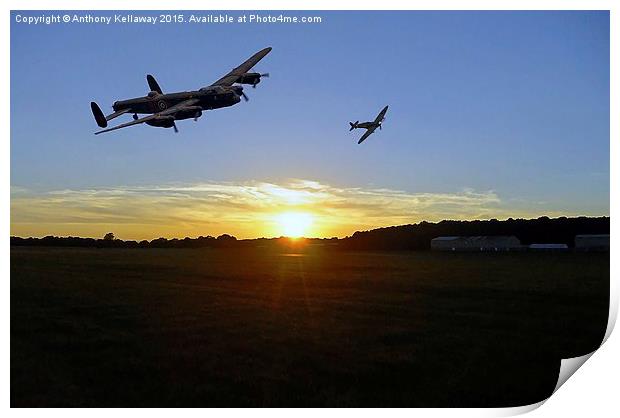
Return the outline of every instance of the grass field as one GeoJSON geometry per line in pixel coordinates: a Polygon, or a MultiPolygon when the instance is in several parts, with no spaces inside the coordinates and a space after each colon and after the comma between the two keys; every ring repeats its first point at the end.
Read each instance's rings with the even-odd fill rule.
{"type": "Polygon", "coordinates": [[[546,253],[483,254],[414,252],[400,253],[355,253],[310,249],[298,255],[265,249],[80,249],[12,247],[11,252],[11,406],[514,406],[536,402],[550,395],[556,383],[560,358],[582,355],[599,346],[606,328],[609,292],[609,254],[546,253]]]}

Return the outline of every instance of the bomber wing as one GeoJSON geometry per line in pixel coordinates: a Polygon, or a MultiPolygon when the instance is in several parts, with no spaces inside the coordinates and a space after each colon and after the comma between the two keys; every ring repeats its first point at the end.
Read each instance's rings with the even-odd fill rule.
{"type": "Polygon", "coordinates": [[[161,112],[154,114],[126,123],[110,128],[96,132],[95,131],[95,135],[108,132],[119,129],[143,123],[159,118],[167,116],[171,116],[187,107],[194,105],[200,101],[197,99],[188,99],[173,106],[161,112]]]}
{"type": "Polygon", "coordinates": [[[271,47],[267,47],[256,53],[251,57],[239,66],[235,68],[227,74],[212,84],[211,86],[230,86],[236,82],[240,76],[246,73],[263,58],[273,49],[271,47]]]}
{"type": "Polygon", "coordinates": [[[377,128],[376,125],[375,127],[367,128],[367,130],[360,139],[359,138],[358,144],[360,144],[370,136],[377,128]]]}

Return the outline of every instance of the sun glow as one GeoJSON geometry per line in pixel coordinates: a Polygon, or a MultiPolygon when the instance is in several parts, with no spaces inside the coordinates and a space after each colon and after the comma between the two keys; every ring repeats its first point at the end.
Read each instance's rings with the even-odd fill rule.
{"type": "Polygon", "coordinates": [[[308,213],[294,212],[286,212],[288,213],[283,213],[276,216],[276,221],[279,227],[280,233],[281,235],[293,238],[298,238],[307,235],[314,221],[314,216],[308,213]]]}

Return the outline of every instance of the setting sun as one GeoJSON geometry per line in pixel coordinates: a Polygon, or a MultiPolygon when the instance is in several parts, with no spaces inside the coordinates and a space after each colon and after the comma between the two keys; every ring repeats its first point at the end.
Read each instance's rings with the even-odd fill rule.
{"type": "Polygon", "coordinates": [[[309,228],[312,226],[314,220],[312,215],[308,213],[292,212],[288,212],[277,215],[276,220],[278,224],[281,234],[288,237],[295,238],[301,237],[308,233],[309,228]]]}

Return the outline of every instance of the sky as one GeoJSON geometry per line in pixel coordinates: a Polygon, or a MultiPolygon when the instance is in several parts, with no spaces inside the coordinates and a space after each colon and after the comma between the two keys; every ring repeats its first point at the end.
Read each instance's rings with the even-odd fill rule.
{"type": "MultiPolygon", "coordinates": [[[[322,23],[144,24],[28,24],[17,22],[17,17],[49,15],[65,12],[11,12],[11,234],[20,236],[71,235],[101,237],[108,231],[125,240],[232,234],[240,238],[288,235],[332,237],[378,227],[447,219],[488,219],[609,215],[609,13],[604,11],[500,12],[285,12],[286,16],[320,16],[322,23]],[[206,87],[266,45],[274,48],[253,70],[271,73],[254,89],[246,87],[250,102],[207,112],[197,121],[178,121],[179,132],[141,125],[94,137],[97,128],[88,103],[94,99],[107,114],[116,100],[147,95],[146,73],[154,74],[165,93],[206,87]],[[349,133],[348,121],[371,121],[385,104],[390,106],[383,128],[359,146],[360,129],[349,133]]],[[[109,16],[133,14],[89,11],[77,15],[109,16]]],[[[184,17],[219,13],[183,11],[184,17]]],[[[157,16],[162,13],[141,10],[135,16],[157,16]]],[[[127,114],[110,125],[132,120],[127,114]]],[[[224,12],[236,19],[244,12],[224,12]]],[[[281,12],[258,12],[278,16],[281,12]]]]}

